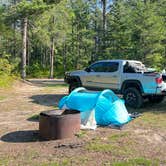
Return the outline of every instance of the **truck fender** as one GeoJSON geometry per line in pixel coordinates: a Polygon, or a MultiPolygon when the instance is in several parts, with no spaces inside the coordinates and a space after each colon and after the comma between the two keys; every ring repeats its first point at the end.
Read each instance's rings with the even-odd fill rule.
{"type": "Polygon", "coordinates": [[[137,89],[142,93],[144,93],[142,85],[140,81],[138,80],[127,80],[122,83],[121,91],[122,95],[126,89],[130,87],[133,87],[137,89]]]}
{"type": "Polygon", "coordinates": [[[78,83],[80,87],[81,85],[82,87],[82,84],[79,76],[70,76],[68,79],[68,83],[71,84],[78,83]]]}

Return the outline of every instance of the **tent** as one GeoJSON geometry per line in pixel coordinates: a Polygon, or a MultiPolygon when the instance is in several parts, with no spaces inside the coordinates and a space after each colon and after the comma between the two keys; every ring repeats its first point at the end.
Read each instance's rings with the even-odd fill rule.
{"type": "Polygon", "coordinates": [[[69,95],[62,98],[59,103],[59,107],[60,109],[64,109],[77,110],[81,112],[81,119],[85,121],[85,117],[89,118],[90,115],[93,115],[95,120],[98,125],[106,126],[111,124],[120,126],[130,121],[131,119],[128,113],[123,100],[116,96],[114,92],[108,89],[104,90],[100,92],[93,91],[89,91],[82,87],[80,87],[71,92],[69,95]],[[91,114],[93,110],[94,112],[95,113],[91,114]]]}

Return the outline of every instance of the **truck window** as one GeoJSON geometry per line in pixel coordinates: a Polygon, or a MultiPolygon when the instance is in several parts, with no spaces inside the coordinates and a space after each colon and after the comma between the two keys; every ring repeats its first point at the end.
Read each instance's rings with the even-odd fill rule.
{"type": "Polygon", "coordinates": [[[105,69],[104,68],[103,62],[98,62],[100,63],[96,63],[91,66],[90,65],[90,70],[94,72],[104,72],[105,69]]]}
{"type": "Polygon", "coordinates": [[[105,72],[114,72],[118,71],[119,65],[119,63],[117,62],[107,62],[104,64],[105,72]]]}
{"type": "Polygon", "coordinates": [[[119,63],[117,62],[101,62],[94,64],[90,67],[91,71],[96,72],[116,72],[117,71],[119,67],[119,63]]]}

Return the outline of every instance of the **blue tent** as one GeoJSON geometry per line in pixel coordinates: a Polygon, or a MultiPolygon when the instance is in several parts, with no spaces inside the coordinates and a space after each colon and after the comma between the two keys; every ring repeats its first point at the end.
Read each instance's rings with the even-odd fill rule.
{"type": "Polygon", "coordinates": [[[66,109],[77,110],[81,112],[86,112],[93,110],[95,110],[95,119],[98,125],[109,125],[111,124],[120,126],[130,121],[131,119],[129,115],[125,106],[124,101],[114,94],[114,92],[108,89],[104,90],[105,91],[99,92],[89,91],[82,87],[80,87],[71,92],[69,95],[62,98],[59,103],[59,108],[62,109],[66,109]]]}

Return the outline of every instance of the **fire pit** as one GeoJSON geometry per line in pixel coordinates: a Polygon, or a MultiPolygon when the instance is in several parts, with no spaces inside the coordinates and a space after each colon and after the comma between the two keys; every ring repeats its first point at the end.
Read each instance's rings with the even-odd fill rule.
{"type": "Polygon", "coordinates": [[[40,113],[39,122],[39,132],[41,137],[48,140],[55,139],[60,139],[73,137],[80,129],[80,113],[79,111],[71,110],[57,110],[53,111],[45,111],[40,113]]]}

